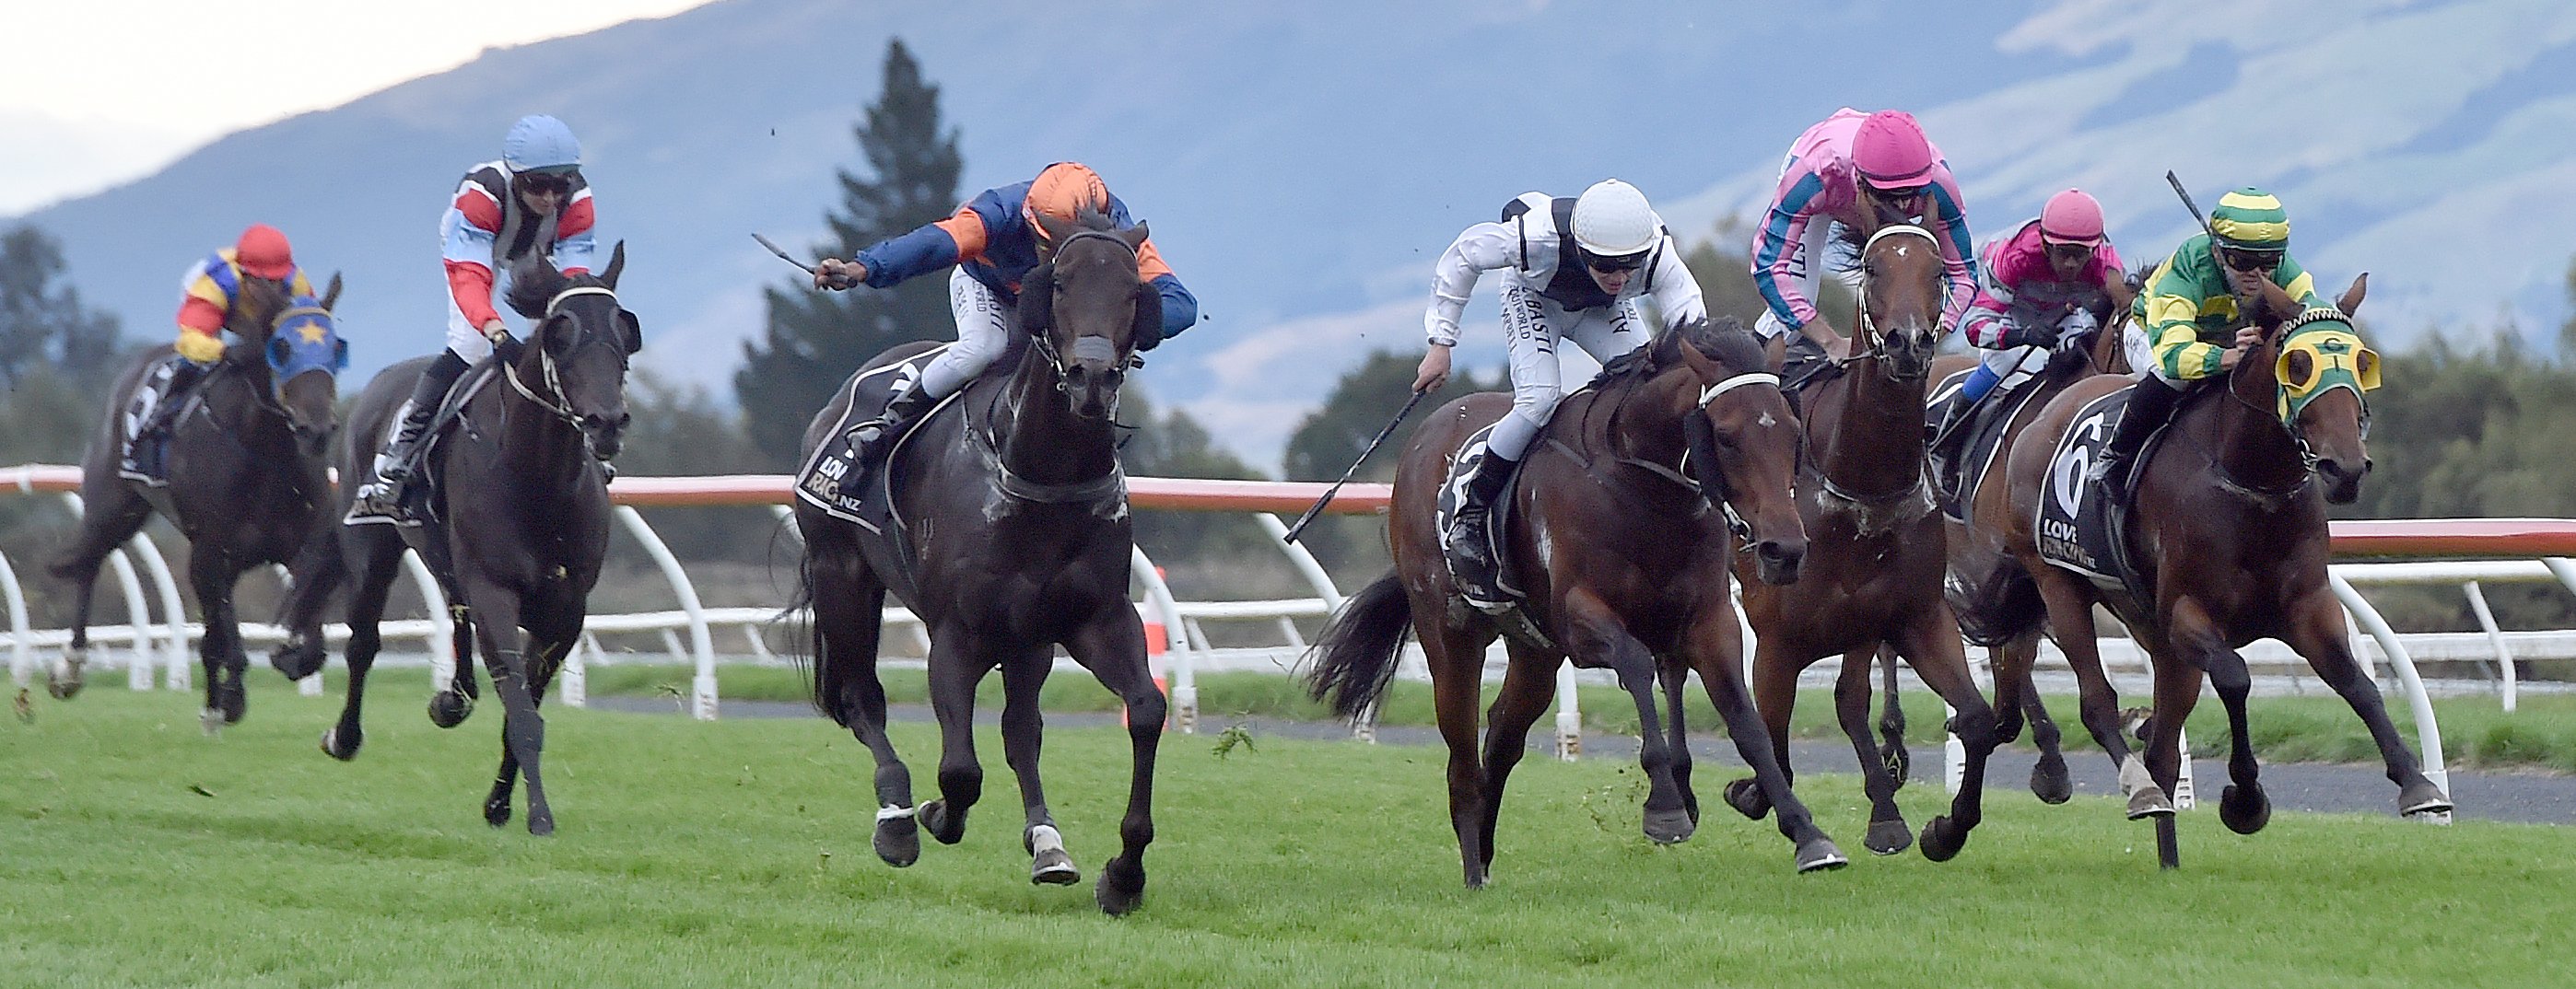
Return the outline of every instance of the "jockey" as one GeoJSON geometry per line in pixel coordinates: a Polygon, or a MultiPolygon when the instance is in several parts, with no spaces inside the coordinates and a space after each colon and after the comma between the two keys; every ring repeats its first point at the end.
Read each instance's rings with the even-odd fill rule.
{"type": "Polygon", "coordinates": [[[1707,318],[1703,295],[1659,217],[1639,189],[1617,179],[1605,179],[1569,200],[1529,192],[1507,203],[1498,222],[1479,223],[1464,230],[1437,261],[1430,303],[1424,318],[1429,348],[1418,369],[1415,391],[1436,390],[1448,378],[1461,315],[1482,272],[1502,270],[1502,310],[1514,397],[1512,410],[1492,427],[1485,454],[1454,514],[1448,542],[1463,589],[1490,601],[1497,581],[1487,535],[1489,510],[1562,397],[1557,351],[1559,339],[1570,339],[1603,364],[1646,343],[1651,333],[1636,302],[1650,295],[1665,328],[1707,318]]]}
{"type": "Polygon", "coordinates": [[[532,115],[518,120],[505,136],[502,160],[477,165],[464,176],[441,220],[442,252],[449,293],[447,346],[424,371],[411,396],[409,410],[377,462],[377,477],[356,493],[361,510],[381,512],[394,508],[400,486],[412,475],[414,451],[451,386],[468,368],[499,348],[515,350],[516,344],[492,303],[497,272],[534,252],[552,257],[554,265],[567,276],[588,271],[595,251],[593,195],[581,173],[581,146],[565,124],[552,116],[532,115]]]}
{"type": "MultiPolygon", "coordinates": [[[[1070,224],[1085,207],[1107,214],[1118,230],[1135,227],[1127,208],[1092,170],[1077,162],[1056,162],[1045,167],[1034,180],[983,191],[948,217],[866,247],[849,260],[825,258],[813,275],[816,288],[842,290],[860,284],[886,289],[913,277],[953,266],[948,285],[959,339],[934,358],[911,386],[891,399],[883,412],[850,428],[855,466],[842,480],[842,493],[856,497],[870,468],[885,457],[899,437],[934,406],[978,376],[1004,353],[1013,331],[1011,315],[1023,278],[1053,257],[1054,246],[1039,216],[1070,224]]],[[[1137,250],[1139,278],[1159,292],[1163,317],[1161,335],[1135,342],[1144,351],[1197,323],[1198,305],[1148,239],[1137,250]]]]}
{"type": "Polygon", "coordinates": [[[2088,477],[2115,482],[2114,494],[2125,498],[2133,478],[2126,468],[2150,434],[2169,417],[2186,387],[2232,370],[2250,348],[2262,342],[2261,331],[2251,326],[2245,312],[2259,297],[2261,281],[2268,280],[2309,308],[2330,305],[2316,293],[2312,277],[2288,255],[2289,229],[2286,213],[2275,196],[2248,186],[2225,194],[2210,215],[2210,231],[2190,237],[2153,271],[2132,308],[2133,322],[2126,338],[2131,363],[2142,370],[2120,423],[2088,477]]]}
{"type": "Polygon", "coordinates": [[[1947,439],[1987,395],[1998,390],[2009,391],[2047,366],[2051,347],[2107,323],[2130,302],[2120,258],[2106,237],[2102,209],[2091,195],[2070,188],[2049,198],[2040,215],[2011,234],[1988,241],[1979,256],[1980,289],[1960,326],[1970,344],[1990,351],[1965,381],[1935,436],[1947,439]]]}
{"type": "Polygon", "coordinates": [[[289,241],[280,230],[265,224],[253,224],[242,233],[233,247],[220,249],[192,265],[182,277],[183,300],[177,315],[178,335],[174,343],[173,369],[148,420],[138,426],[132,439],[138,441],[166,435],[184,403],[178,400],[213,368],[226,351],[221,336],[239,299],[246,278],[268,282],[282,289],[289,297],[313,295],[313,289],[293,260],[289,241]]]}
{"type": "Polygon", "coordinates": [[[1973,253],[1959,188],[1941,156],[1909,113],[1885,110],[1867,113],[1844,107],[1799,136],[1785,160],[1770,207],[1752,242],[1750,271],[1767,307],[1754,328],[1770,345],[1777,364],[1788,334],[1795,331],[1836,359],[1847,355],[1849,344],[1816,309],[1820,273],[1833,225],[1855,226],[1873,212],[1881,222],[1920,220],[1937,235],[1947,269],[1948,296],[1942,319],[1944,326],[1957,326],[1977,291],[1973,253]]]}

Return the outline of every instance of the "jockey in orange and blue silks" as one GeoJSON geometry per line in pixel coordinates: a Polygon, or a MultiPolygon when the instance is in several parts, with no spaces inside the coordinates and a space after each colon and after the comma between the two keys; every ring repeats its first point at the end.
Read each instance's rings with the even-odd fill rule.
{"type": "Polygon", "coordinates": [[[314,295],[308,279],[293,260],[290,243],[283,233],[267,224],[253,224],[240,235],[235,246],[218,250],[192,265],[182,276],[183,299],[176,317],[175,364],[149,419],[137,427],[135,438],[156,436],[166,432],[185,403],[175,399],[184,395],[222,358],[225,348],[221,336],[241,295],[245,280],[258,279],[279,285],[290,298],[314,295]]]}
{"type": "Polygon", "coordinates": [[[1770,206],[1751,243],[1750,270],[1767,308],[1754,327],[1764,339],[1776,341],[1795,331],[1838,357],[1849,347],[1815,308],[1830,231],[1836,224],[1859,225],[1873,210],[1882,221],[1920,218],[1941,246],[1949,288],[1941,322],[1945,328],[1956,326],[1977,290],[1972,249],[1961,193],[1944,160],[1911,115],[1897,111],[1862,112],[1845,107],[1800,135],[1787,155],[1770,206]]]}
{"type": "MultiPolygon", "coordinates": [[[[1013,313],[1022,279],[1053,255],[1040,215],[1071,223],[1084,207],[1104,213],[1119,230],[1136,226],[1128,210],[1091,169],[1075,162],[1048,165],[1033,181],[986,190],[945,218],[867,247],[848,260],[826,258],[816,267],[814,286],[838,291],[859,284],[885,289],[913,277],[953,266],[948,285],[959,337],[925,367],[919,380],[892,400],[882,414],[853,426],[855,469],[844,476],[844,490],[853,490],[905,430],[939,401],[959,390],[1002,355],[1010,340],[1013,313]]],[[[1146,350],[1192,326],[1199,318],[1197,303],[1148,239],[1137,250],[1139,277],[1158,291],[1163,319],[1160,336],[1136,341],[1137,350],[1146,350]]]]}
{"type": "Polygon", "coordinates": [[[2050,197],[2039,216],[2007,235],[1988,241],[1979,256],[1980,289],[1959,328],[1971,345],[1989,351],[1964,383],[1936,435],[1947,436],[1990,392],[2010,390],[2046,367],[2053,347],[2108,323],[2130,300],[2119,256],[2107,238],[2101,206],[2091,195],[2069,188],[2050,197]]]}

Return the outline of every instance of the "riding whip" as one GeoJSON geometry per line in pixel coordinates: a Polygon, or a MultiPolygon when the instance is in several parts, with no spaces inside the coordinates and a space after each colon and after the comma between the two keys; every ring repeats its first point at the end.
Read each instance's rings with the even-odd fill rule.
{"type": "Polygon", "coordinates": [[[2175,172],[2169,170],[2166,176],[2169,184],[2198,223],[2211,238],[2214,248],[2217,238],[2214,229],[2180,181],[2175,172]]]}
{"type": "Polygon", "coordinates": [[[1294,543],[1302,530],[1318,516],[1338,492],[1352,477],[1360,466],[1392,433],[1404,421],[1423,398],[1429,394],[1428,390],[1415,391],[1397,414],[1366,446],[1355,461],[1344,473],[1285,533],[1284,541],[1294,543]]]}
{"type": "Polygon", "coordinates": [[[755,232],[750,235],[765,248],[775,255],[809,274],[818,274],[817,269],[798,260],[779,247],[764,236],[755,232]]]}

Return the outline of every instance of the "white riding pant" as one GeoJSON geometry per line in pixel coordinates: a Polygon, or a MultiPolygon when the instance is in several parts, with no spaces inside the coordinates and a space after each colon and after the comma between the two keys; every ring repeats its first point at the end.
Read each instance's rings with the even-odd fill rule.
{"type": "Polygon", "coordinates": [[[1513,407],[1490,433],[1488,452],[1507,460],[1521,460],[1563,396],[1558,352],[1559,340],[1571,340],[1596,360],[1604,363],[1646,344],[1651,334],[1632,300],[1572,313],[1537,292],[1509,284],[1502,291],[1502,308],[1513,391],[1513,407]]]}
{"type": "MultiPolygon", "coordinates": [[[[1833,223],[1820,218],[1809,224],[1800,240],[1790,246],[1789,270],[1809,304],[1822,307],[1821,286],[1833,223]]],[[[1753,329],[1760,338],[1766,341],[1794,332],[1767,306],[1755,322],[1753,329]]],[[[1837,272],[1834,277],[1848,285],[1851,279],[1837,272]]]]}
{"type": "Polygon", "coordinates": [[[2007,391],[2030,379],[2046,368],[2050,358],[2050,350],[2035,344],[1997,349],[1986,352],[1981,361],[1985,368],[1999,379],[1995,392],[2007,391]]]}
{"type": "Polygon", "coordinates": [[[2178,389],[2189,383],[2167,375],[2161,365],[2155,358],[2151,342],[2145,331],[2133,320],[2123,328],[2123,348],[2127,360],[2133,370],[2151,373],[2171,386],[2178,389]]]}
{"type": "Polygon", "coordinates": [[[922,371],[921,386],[929,398],[938,399],[955,393],[998,359],[1009,345],[1012,307],[1001,300],[993,290],[971,277],[962,266],[953,269],[949,282],[952,311],[958,330],[958,341],[932,360],[922,371]]]}

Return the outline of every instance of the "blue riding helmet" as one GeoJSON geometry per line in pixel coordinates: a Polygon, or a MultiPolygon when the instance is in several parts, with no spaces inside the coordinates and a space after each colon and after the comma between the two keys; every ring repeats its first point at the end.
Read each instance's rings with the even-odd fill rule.
{"type": "Polygon", "coordinates": [[[288,380],[305,372],[317,370],[335,374],[348,365],[348,343],[337,335],[334,318],[312,296],[295,298],[289,310],[280,317],[265,348],[265,357],[272,373],[272,387],[281,391],[288,380]]]}
{"type": "Polygon", "coordinates": [[[504,141],[504,164],[512,173],[532,171],[560,173],[577,170],[581,163],[581,150],[579,142],[563,122],[549,115],[531,115],[522,118],[513,125],[504,141]]]}

